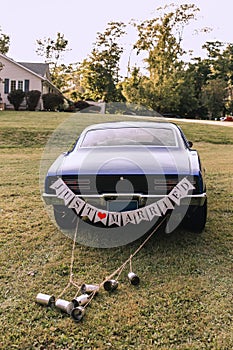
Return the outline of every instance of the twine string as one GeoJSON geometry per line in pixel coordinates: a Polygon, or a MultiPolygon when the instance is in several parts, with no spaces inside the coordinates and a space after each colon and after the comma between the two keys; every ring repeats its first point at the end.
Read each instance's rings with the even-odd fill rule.
{"type": "MultiPolygon", "coordinates": [[[[74,282],[73,277],[74,276],[73,271],[74,262],[75,254],[74,256],[76,240],[77,236],[78,230],[79,219],[77,219],[77,222],[74,234],[73,241],[72,249],[71,253],[70,270],[69,281],[65,288],[63,290],[59,295],[57,298],[58,299],[62,297],[69,288],[72,285],[79,289],[80,289],[80,286],[76,283],[74,282]]],[[[77,295],[79,291],[80,290],[78,290],[77,295]]]]}
{"type": "MultiPolygon", "coordinates": [[[[132,260],[133,258],[144,246],[164,222],[167,216],[165,216],[161,221],[154,229],[146,238],[142,243],[129,257],[125,262],[108,276],[98,285],[99,289],[103,286],[105,282],[111,279],[115,276],[117,275],[116,280],[118,279],[128,263],[129,263],[130,267],[130,272],[132,272],[132,260]]],[[[57,299],[59,299],[68,289],[71,285],[76,286],[77,290],[75,297],[79,294],[81,288],[80,284],[76,283],[73,279],[74,276],[73,271],[75,256],[75,251],[76,241],[78,230],[78,226],[79,220],[77,220],[77,223],[74,235],[72,248],[70,266],[70,271],[69,282],[60,294],[57,299]]],[[[94,291],[90,294],[88,302],[86,303],[84,307],[85,307],[90,304],[90,303],[94,297],[97,292],[98,291],[94,291]]]]}
{"type": "Polygon", "coordinates": [[[130,266],[130,274],[132,271],[132,255],[131,253],[129,262],[130,266]]]}
{"type": "Polygon", "coordinates": [[[99,291],[93,291],[89,296],[89,298],[87,299],[89,299],[87,303],[83,306],[85,308],[90,304],[92,300],[98,292],[99,291]]]}
{"type": "Polygon", "coordinates": [[[105,278],[105,280],[99,284],[99,288],[101,288],[104,284],[107,281],[111,279],[118,273],[117,279],[120,275],[124,269],[126,265],[126,264],[131,262],[133,257],[141,250],[148,241],[154,234],[159,228],[163,223],[165,220],[167,216],[165,216],[161,221],[155,228],[146,238],[142,243],[130,256],[119,268],[115,270],[112,274],[105,278]]]}

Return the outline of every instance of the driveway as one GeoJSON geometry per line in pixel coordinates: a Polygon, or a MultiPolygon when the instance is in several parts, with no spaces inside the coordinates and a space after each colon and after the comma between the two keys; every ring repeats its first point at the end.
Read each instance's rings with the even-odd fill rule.
{"type": "MultiPolygon", "coordinates": [[[[176,118],[171,118],[161,117],[162,120],[163,118],[166,122],[166,120],[170,122],[179,122],[196,123],[207,124],[221,126],[233,127],[233,122],[231,121],[223,121],[205,120],[194,119],[176,118]]],[[[143,119],[148,120],[155,121],[155,117],[137,116],[127,115],[127,117],[138,119],[143,119]]]]}
{"type": "MultiPolygon", "coordinates": [[[[195,123],[208,124],[213,125],[224,126],[233,127],[233,122],[231,121],[219,121],[207,120],[191,119],[187,119],[179,118],[181,119],[170,118],[169,121],[170,121],[185,122],[195,123]]],[[[167,117],[166,119],[168,119],[167,117]]]]}

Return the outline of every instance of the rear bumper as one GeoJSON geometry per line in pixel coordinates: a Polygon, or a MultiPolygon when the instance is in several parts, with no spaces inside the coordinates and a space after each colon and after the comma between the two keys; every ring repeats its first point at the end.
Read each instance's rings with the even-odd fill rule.
{"type": "MultiPolygon", "coordinates": [[[[95,195],[82,195],[81,198],[86,201],[90,203],[95,203],[97,206],[99,202],[99,204],[102,208],[107,201],[117,199],[123,200],[125,199],[129,200],[130,199],[134,199],[138,200],[140,206],[143,206],[143,203],[152,203],[157,201],[163,198],[169,196],[159,195],[153,195],[129,194],[118,194],[114,193],[107,194],[95,195]]],[[[193,195],[188,195],[180,200],[180,205],[191,206],[203,206],[205,202],[207,197],[206,192],[201,194],[193,195]]],[[[59,198],[54,194],[43,193],[43,199],[47,205],[64,205],[63,199],[59,198]]]]}

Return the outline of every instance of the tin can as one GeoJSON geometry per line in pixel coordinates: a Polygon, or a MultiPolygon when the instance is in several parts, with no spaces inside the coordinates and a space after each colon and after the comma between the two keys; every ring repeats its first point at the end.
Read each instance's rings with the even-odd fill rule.
{"type": "Polygon", "coordinates": [[[61,310],[67,313],[67,314],[71,314],[71,312],[74,307],[74,306],[73,302],[68,301],[63,299],[57,299],[55,303],[55,306],[61,310]]]}
{"type": "Polygon", "coordinates": [[[38,303],[43,305],[52,306],[55,304],[55,298],[52,294],[52,296],[47,294],[42,293],[38,293],[36,297],[37,304],[38,303]]]}
{"type": "Polygon", "coordinates": [[[86,284],[82,284],[81,287],[81,292],[84,293],[88,293],[97,292],[99,290],[99,286],[98,285],[86,284]]]}
{"type": "Polygon", "coordinates": [[[71,312],[71,316],[74,321],[79,322],[83,317],[85,313],[85,308],[81,306],[80,306],[73,308],[71,312]]]}
{"type": "Polygon", "coordinates": [[[75,307],[85,305],[89,300],[89,295],[87,294],[83,294],[73,299],[72,302],[74,306],[75,307]]]}
{"type": "Polygon", "coordinates": [[[104,286],[103,284],[105,290],[108,291],[113,291],[117,289],[118,285],[118,281],[116,280],[111,279],[113,280],[108,280],[104,282],[104,286]]]}
{"type": "Polygon", "coordinates": [[[134,285],[138,285],[140,283],[140,279],[139,278],[134,272],[130,272],[129,274],[128,272],[128,278],[131,284],[134,285]]]}

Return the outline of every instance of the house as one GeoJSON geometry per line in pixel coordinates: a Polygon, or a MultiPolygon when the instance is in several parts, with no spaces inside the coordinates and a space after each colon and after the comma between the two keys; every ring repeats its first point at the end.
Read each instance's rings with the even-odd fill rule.
{"type": "MultiPolygon", "coordinates": [[[[41,92],[41,96],[46,93],[61,93],[52,83],[50,79],[49,64],[45,63],[39,63],[17,62],[10,58],[0,53],[0,103],[3,109],[13,109],[13,106],[9,102],[7,97],[10,92],[17,89],[21,89],[25,92],[32,90],[38,90],[41,92]]],[[[43,109],[43,102],[41,97],[36,109],[43,109]]],[[[21,106],[22,109],[27,107],[25,101],[21,106]]]]}

